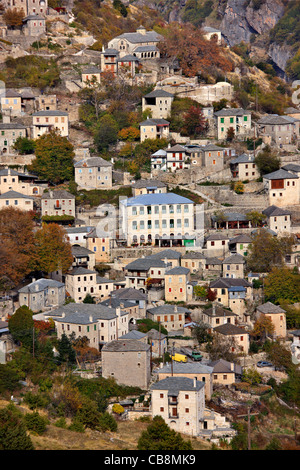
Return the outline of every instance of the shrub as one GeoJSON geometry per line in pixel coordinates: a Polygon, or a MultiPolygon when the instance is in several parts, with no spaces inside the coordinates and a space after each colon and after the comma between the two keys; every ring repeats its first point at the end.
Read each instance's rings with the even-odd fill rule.
{"type": "Polygon", "coordinates": [[[100,431],[104,432],[109,431],[113,432],[117,431],[117,422],[113,416],[107,412],[105,412],[101,414],[99,419],[99,423],[98,427],[100,431]]]}
{"type": "Polygon", "coordinates": [[[40,416],[38,412],[32,412],[34,413],[29,413],[25,414],[24,419],[25,425],[27,429],[36,433],[40,435],[44,433],[46,429],[48,422],[46,419],[41,416],[40,416]]]}

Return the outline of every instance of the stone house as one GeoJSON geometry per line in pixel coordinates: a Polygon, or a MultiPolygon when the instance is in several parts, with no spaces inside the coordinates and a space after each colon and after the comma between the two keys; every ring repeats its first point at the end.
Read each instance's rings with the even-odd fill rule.
{"type": "Polygon", "coordinates": [[[22,0],[4,0],[4,4],[5,8],[12,8],[23,9],[25,16],[33,15],[37,15],[46,16],[48,11],[48,0],[40,0],[37,2],[34,0],[27,0],[27,3],[22,0]]]}
{"type": "Polygon", "coordinates": [[[10,116],[20,116],[22,112],[22,96],[21,94],[10,89],[7,89],[2,92],[0,96],[0,100],[1,112],[3,115],[10,116]]]}
{"type": "Polygon", "coordinates": [[[117,288],[110,292],[109,297],[106,301],[102,301],[107,305],[114,304],[115,301],[117,306],[118,304],[122,310],[123,308],[129,312],[129,322],[134,324],[136,319],[144,318],[146,317],[147,295],[136,289],[132,288],[117,288]]]}
{"type": "Polygon", "coordinates": [[[209,288],[216,292],[216,301],[225,307],[229,308],[238,315],[241,321],[247,321],[247,316],[246,301],[251,301],[253,296],[252,288],[252,284],[244,279],[240,278],[220,278],[210,282],[209,288]]]}
{"type": "Polygon", "coordinates": [[[201,274],[202,273],[204,268],[205,268],[205,262],[206,258],[204,254],[199,252],[187,251],[181,258],[181,266],[182,266],[189,269],[191,273],[197,273],[201,274]]]}
{"type": "Polygon", "coordinates": [[[249,349],[249,333],[244,329],[238,326],[229,323],[225,323],[225,324],[218,326],[213,329],[213,333],[234,341],[230,347],[231,352],[237,352],[235,353],[242,352],[248,355],[249,349]]]}
{"type": "Polygon", "coordinates": [[[164,38],[162,36],[154,31],[148,31],[141,25],[136,31],[137,32],[124,33],[114,38],[108,42],[108,48],[117,50],[120,57],[125,56],[129,54],[135,55],[137,48],[148,46],[154,46],[155,48],[152,52],[151,58],[159,57],[159,53],[157,47],[158,43],[164,38]],[[155,56],[155,51],[157,53],[155,56]]]}
{"type": "Polygon", "coordinates": [[[53,111],[57,110],[57,99],[56,95],[52,94],[50,95],[46,95],[42,94],[36,98],[36,102],[37,110],[40,111],[46,111],[50,110],[53,111]]]}
{"type": "Polygon", "coordinates": [[[224,108],[219,111],[215,112],[214,115],[216,123],[217,135],[217,140],[226,140],[228,131],[231,127],[234,132],[234,136],[238,138],[241,137],[243,138],[251,134],[251,112],[240,108],[232,108],[230,109],[224,108]]]}
{"type": "Polygon", "coordinates": [[[6,208],[8,207],[12,207],[25,211],[33,211],[34,209],[34,197],[25,195],[16,191],[10,190],[0,195],[0,209],[6,208]]]}
{"type": "Polygon", "coordinates": [[[207,256],[206,255],[205,260],[204,268],[202,273],[204,278],[210,277],[211,276],[215,276],[220,277],[222,274],[222,260],[216,257],[211,257],[207,256]]]}
{"type": "Polygon", "coordinates": [[[96,81],[94,82],[100,83],[101,81],[101,69],[96,67],[91,66],[91,67],[86,68],[82,71],[81,75],[81,79],[82,83],[84,86],[88,86],[88,83],[96,81]]]}
{"type": "Polygon", "coordinates": [[[119,56],[119,51],[114,48],[106,48],[105,50],[104,46],[101,53],[101,72],[104,73],[112,74],[114,77],[117,73],[117,60],[119,56]]]}
{"type": "Polygon", "coordinates": [[[23,26],[22,30],[25,36],[39,37],[40,36],[44,35],[46,32],[46,21],[45,17],[42,16],[37,14],[31,14],[33,15],[26,16],[23,20],[23,26]]]}
{"type": "Polygon", "coordinates": [[[247,256],[249,248],[250,247],[252,242],[252,238],[247,234],[242,234],[235,237],[234,237],[229,240],[229,250],[231,254],[238,254],[243,256],[247,256]]]}
{"type": "Polygon", "coordinates": [[[38,177],[31,175],[27,173],[19,172],[10,168],[5,168],[0,171],[0,194],[10,191],[15,191],[19,193],[23,194],[27,196],[36,196],[42,194],[44,188],[42,184],[38,184],[38,177]]]}
{"type": "Polygon", "coordinates": [[[4,123],[0,123],[0,154],[13,154],[17,152],[13,147],[16,141],[19,137],[23,138],[27,137],[27,129],[25,125],[18,123],[6,122],[2,122],[4,123]]]}
{"type": "Polygon", "coordinates": [[[16,346],[12,336],[9,332],[8,323],[7,321],[2,321],[0,318],[0,364],[6,364],[11,358],[12,353],[14,353],[16,349],[16,346]]]}
{"type": "Polygon", "coordinates": [[[199,382],[203,382],[205,385],[205,398],[210,401],[213,391],[213,384],[212,375],[213,369],[211,366],[197,362],[177,363],[179,362],[174,361],[172,366],[170,363],[165,364],[161,364],[160,368],[156,372],[159,381],[171,376],[178,377],[185,377],[191,379],[196,378],[199,382]]]}
{"type": "Polygon", "coordinates": [[[41,206],[42,216],[62,216],[66,215],[71,216],[75,218],[76,214],[75,209],[75,196],[67,191],[65,190],[50,190],[43,193],[41,197],[41,206]]]}
{"type": "Polygon", "coordinates": [[[144,194],[139,196],[126,199],[120,201],[120,211],[122,222],[121,228],[128,245],[135,244],[151,243],[151,245],[166,247],[185,246],[193,246],[195,242],[194,235],[194,204],[192,200],[178,195],[174,193],[166,193],[164,194],[144,194]]]}
{"type": "Polygon", "coordinates": [[[244,271],[245,261],[244,256],[241,255],[237,253],[229,256],[224,259],[222,263],[223,277],[226,278],[230,277],[231,278],[243,278],[244,276],[244,271]]]}
{"type": "Polygon", "coordinates": [[[177,144],[173,146],[169,146],[165,150],[167,155],[166,156],[166,165],[167,171],[174,172],[178,170],[190,168],[190,156],[189,152],[186,147],[181,145],[177,144]]]}
{"type": "Polygon", "coordinates": [[[140,130],[140,141],[142,142],[147,139],[168,139],[169,135],[169,127],[170,123],[167,120],[159,118],[148,118],[139,124],[140,130]]]}
{"type": "Polygon", "coordinates": [[[200,315],[200,320],[204,323],[208,325],[212,329],[220,325],[228,323],[232,324],[236,324],[237,315],[230,310],[224,308],[221,306],[217,305],[216,306],[214,302],[211,307],[207,309],[203,309],[200,315]]]}
{"type": "Polygon", "coordinates": [[[267,221],[269,229],[278,234],[281,233],[291,233],[291,213],[289,210],[285,209],[272,205],[261,212],[267,217],[267,221]]]}
{"type": "Polygon", "coordinates": [[[179,251],[172,250],[167,248],[160,251],[151,255],[150,255],[152,259],[158,259],[164,261],[166,265],[167,265],[171,268],[175,267],[180,266],[181,254],[179,251]]]}
{"type": "Polygon", "coordinates": [[[166,171],[167,169],[167,153],[164,149],[160,149],[151,155],[151,168],[152,172],[154,170],[166,171]]]}
{"type": "Polygon", "coordinates": [[[149,318],[153,321],[161,324],[165,328],[169,331],[175,331],[182,330],[184,326],[185,322],[185,317],[189,315],[190,312],[187,308],[175,305],[169,304],[164,304],[156,307],[147,308],[146,313],[146,318],[149,318]]]}
{"type": "Polygon", "coordinates": [[[155,357],[164,357],[164,355],[167,351],[168,345],[167,336],[163,334],[155,329],[152,329],[147,332],[146,336],[148,341],[148,345],[149,343],[151,347],[152,355],[155,357]]]}
{"type": "Polygon", "coordinates": [[[209,363],[209,365],[213,370],[212,374],[213,380],[213,384],[219,384],[224,386],[228,386],[233,384],[242,377],[242,367],[238,364],[226,361],[224,359],[220,359],[209,363]]]}
{"type": "Polygon", "coordinates": [[[188,284],[190,280],[190,269],[180,266],[165,271],[165,301],[167,302],[172,301],[181,302],[186,302],[191,299],[188,288],[188,284]]]}
{"type": "Polygon", "coordinates": [[[110,293],[113,289],[114,285],[113,281],[107,278],[103,278],[99,277],[97,271],[92,270],[81,267],[76,267],[71,270],[66,274],[65,278],[66,292],[76,303],[83,302],[83,301],[88,293],[93,297],[97,299],[103,299],[108,298],[110,293]]]}
{"type": "Polygon", "coordinates": [[[133,197],[144,194],[165,193],[167,192],[167,185],[164,183],[158,180],[151,179],[147,180],[144,180],[140,179],[142,180],[138,180],[132,184],[132,193],[133,197]]]}
{"type": "Polygon", "coordinates": [[[284,166],[283,164],[282,169],[294,174],[300,177],[300,164],[290,163],[285,165],[284,166]]]}
{"type": "Polygon", "coordinates": [[[151,373],[150,360],[150,345],[144,343],[138,340],[130,339],[121,339],[112,341],[104,345],[102,349],[102,376],[105,378],[113,377],[116,381],[119,384],[137,387],[141,388],[143,390],[147,390],[149,386],[151,373]]]}
{"type": "Polygon", "coordinates": [[[160,89],[156,89],[142,97],[142,111],[151,110],[151,118],[167,119],[171,112],[171,107],[174,97],[174,95],[164,90],[160,89]]]}
{"type": "Polygon", "coordinates": [[[95,251],[87,244],[86,236],[96,227],[90,226],[78,226],[80,227],[74,226],[76,227],[65,227],[66,235],[67,240],[69,241],[71,245],[75,244],[90,249],[91,251],[95,251]]]}
{"type": "Polygon", "coordinates": [[[229,236],[224,234],[220,232],[216,232],[211,234],[207,237],[205,241],[206,251],[208,256],[225,256],[228,252],[228,248],[229,236]]]}
{"type": "Polygon", "coordinates": [[[263,176],[264,187],[268,194],[269,200],[269,205],[275,205],[279,207],[284,207],[292,205],[298,205],[300,202],[300,181],[299,177],[295,174],[282,169],[278,170],[263,176]]]}
{"type": "Polygon", "coordinates": [[[299,126],[300,120],[289,116],[280,116],[276,114],[264,116],[257,121],[258,131],[258,136],[262,138],[264,142],[270,145],[274,144],[280,147],[289,144],[295,144],[299,138],[299,126]]]}
{"type": "Polygon", "coordinates": [[[79,161],[74,164],[75,177],[75,181],[78,185],[78,189],[85,189],[89,190],[94,189],[103,189],[112,188],[112,163],[100,157],[92,157],[79,161]]]}
{"type": "Polygon", "coordinates": [[[163,418],[169,427],[177,432],[183,433],[189,435],[196,436],[200,434],[201,426],[203,421],[205,405],[205,396],[204,392],[205,386],[204,382],[184,377],[176,377],[172,376],[161,380],[151,386],[151,397],[152,417],[159,415],[163,418]]]}
{"type": "Polygon", "coordinates": [[[94,268],[96,263],[95,260],[95,256],[94,252],[82,246],[78,245],[72,245],[72,249],[73,261],[72,267],[82,267],[91,270],[95,269],[94,268]]]}
{"type": "Polygon", "coordinates": [[[69,133],[68,112],[57,110],[44,110],[40,111],[37,111],[32,114],[32,125],[33,139],[36,139],[52,130],[58,131],[60,135],[64,137],[68,137],[69,133]]]}
{"type": "Polygon", "coordinates": [[[55,306],[61,306],[65,301],[65,287],[64,283],[59,282],[55,280],[41,278],[43,279],[36,280],[18,290],[19,298],[19,306],[25,305],[29,308],[34,312],[38,312],[42,310],[48,309],[55,306]]]}
{"type": "Polygon", "coordinates": [[[92,230],[85,234],[84,237],[86,241],[86,245],[88,249],[95,253],[95,260],[96,264],[110,262],[111,260],[111,237],[107,236],[101,236],[101,233],[97,233],[97,229],[92,227],[92,230]]]}
{"type": "MultiPolygon", "coordinates": [[[[162,298],[164,293],[165,277],[165,272],[170,266],[165,261],[155,257],[148,256],[143,258],[139,258],[131,262],[124,267],[126,284],[126,288],[132,288],[137,289],[143,293],[149,292],[151,290],[155,290],[157,291],[156,295],[159,295],[159,298],[162,298]]],[[[152,292],[153,296],[154,292],[152,292]]]]}
{"type": "Polygon", "coordinates": [[[242,181],[249,180],[255,180],[261,176],[258,170],[255,162],[255,158],[254,154],[250,155],[244,153],[244,154],[240,155],[234,159],[230,161],[230,166],[232,178],[242,181]]]}
{"type": "Polygon", "coordinates": [[[224,169],[224,149],[214,144],[209,144],[202,146],[196,146],[188,145],[186,146],[189,151],[191,166],[195,165],[196,166],[202,167],[208,170],[216,172],[224,169]]]}
{"type": "Polygon", "coordinates": [[[88,337],[90,347],[100,350],[102,346],[115,340],[128,332],[128,314],[117,309],[110,308],[100,304],[86,304],[70,303],[44,314],[46,318],[51,318],[54,320],[58,339],[64,334],[68,336],[75,334],[75,339],[82,337],[88,337]]]}
{"type": "Polygon", "coordinates": [[[267,302],[258,306],[256,309],[256,317],[259,318],[263,316],[271,320],[274,327],[273,338],[285,338],[287,334],[286,323],[286,311],[279,306],[275,305],[271,302],[267,302]]]}

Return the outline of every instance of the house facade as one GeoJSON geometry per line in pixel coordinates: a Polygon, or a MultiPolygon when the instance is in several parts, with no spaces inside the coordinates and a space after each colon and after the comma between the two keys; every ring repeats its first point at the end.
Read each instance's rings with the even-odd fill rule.
{"type": "Polygon", "coordinates": [[[256,309],[256,317],[258,318],[265,317],[270,319],[274,327],[274,331],[272,335],[276,338],[286,338],[287,333],[286,322],[286,311],[279,306],[275,305],[271,302],[267,302],[258,306],[256,309]]]}
{"type": "Polygon", "coordinates": [[[142,142],[147,139],[168,139],[169,135],[169,128],[170,124],[167,120],[160,118],[148,118],[139,124],[140,130],[140,141],[142,142]]]}
{"type": "Polygon", "coordinates": [[[264,187],[268,194],[269,198],[269,202],[270,206],[275,205],[279,207],[284,207],[292,205],[298,205],[300,202],[300,181],[299,177],[295,174],[282,169],[278,170],[263,176],[264,187]]]}
{"type": "Polygon", "coordinates": [[[78,189],[85,189],[89,190],[96,189],[103,189],[112,188],[112,163],[100,157],[92,157],[79,161],[74,164],[75,177],[75,181],[78,185],[78,189]]]}
{"type": "Polygon", "coordinates": [[[241,108],[234,108],[228,109],[224,108],[214,113],[215,119],[216,120],[217,138],[219,140],[226,140],[228,131],[231,127],[233,130],[234,136],[238,138],[241,137],[243,138],[251,134],[251,113],[248,111],[241,108]]]}
{"type": "Polygon", "coordinates": [[[230,161],[230,165],[231,173],[233,178],[241,181],[250,180],[254,180],[260,177],[260,174],[256,166],[254,154],[250,155],[244,153],[244,154],[240,155],[234,159],[230,161]]]}
{"type": "Polygon", "coordinates": [[[128,244],[141,243],[150,243],[157,246],[179,246],[194,245],[194,203],[189,199],[173,193],[166,193],[164,194],[146,194],[120,201],[120,210],[122,221],[121,227],[128,244]]]}
{"type": "Polygon", "coordinates": [[[19,306],[25,305],[34,312],[38,312],[42,310],[48,309],[55,306],[61,306],[65,301],[65,284],[51,279],[39,279],[23,287],[18,291],[19,295],[19,306]]]}
{"type": "Polygon", "coordinates": [[[63,190],[52,190],[43,193],[41,197],[41,206],[42,216],[62,216],[66,215],[71,216],[75,218],[76,213],[75,208],[75,196],[67,191],[63,190]]]}
{"type": "Polygon", "coordinates": [[[147,110],[151,111],[151,118],[167,119],[170,114],[171,110],[171,106],[174,98],[174,95],[164,90],[160,89],[156,89],[146,95],[142,99],[142,110],[143,112],[147,110]]]}
{"type": "Polygon", "coordinates": [[[33,211],[34,209],[34,197],[25,195],[16,191],[10,190],[0,195],[0,209],[8,208],[9,207],[13,207],[19,209],[23,211],[33,211]]]}
{"type": "Polygon", "coordinates": [[[33,122],[32,120],[33,139],[36,139],[52,130],[58,131],[60,135],[67,138],[69,134],[68,113],[63,111],[55,110],[44,110],[42,111],[33,112],[32,116],[33,122]]]}

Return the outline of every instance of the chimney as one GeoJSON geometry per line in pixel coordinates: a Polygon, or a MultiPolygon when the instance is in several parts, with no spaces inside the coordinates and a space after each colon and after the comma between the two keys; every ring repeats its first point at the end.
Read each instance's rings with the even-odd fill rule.
{"type": "Polygon", "coordinates": [[[230,367],[231,371],[235,372],[234,371],[234,367],[235,369],[234,364],[235,363],[230,363],[230,367]]]}
{"type": "Polygon", "coordinates": [[[174,312],[176,312],[177,314],[178,309],[176,304],[174,307],[174,312]]]}
{"type": "Polygon", "coordinates": [[[119,318],[120,317],[121,311],[120,307],[117,307],[116,310],[116,314],[119,318]]]}
{"type": "Polygon", "coordinates": [[[89,317],[89,321],[92,322],[93,322],[93,318],[91,314],[89,317]]]}
{"type": "Polygon", "coordinates": [[[197,377],[194,377],[193,384],[194,388],[196,388],[197,384],[197,377]]]}

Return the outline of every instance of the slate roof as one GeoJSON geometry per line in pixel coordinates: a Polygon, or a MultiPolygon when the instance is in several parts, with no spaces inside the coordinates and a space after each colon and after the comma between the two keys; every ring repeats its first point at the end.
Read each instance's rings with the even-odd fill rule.
{"type": "Polygon", "coordinates": [[[172,376],[174,377],[169,377],[164,379],[157,382],[151,386],[151,390],[168,390],[168,395],[174,396],[178,395],[180,391],[198,391],[202,389],[205,385],[205,383],[201,381],[196,380],[196,388],[194,385],[194,380],[189,378],[183,377],[176,377],[172,376]]]}
{"type": "Polygon", "coordinates": [[[153,328],[146,333],[147,337],[153,340],[162,340],[168,336],[166,335],[165,335],[157,330],[153,328]]]}
{"type": "Polygon", "coordinates": [[[205,259],[205,257],[203,253],[197,252],[187,251],[182,257],[182,259],[205,259]]]}
{"type": "Polygon", "coordinates": [[[157,180],[151,180],[153,179],[148,180],[144,180],[142,179],[137,181],[131,186],[134,188],[157,188],[166,187],[167,185],[161,181],[157,180]]]}
{"type": "Polygon", "coordinates": [[[147,312],[154,315],[157,314],[183,314],[191,312],[187,309],[187,308],[179,306],[177,306],[177,311],[176,309],[176,305],[168,304],[163,304],[157,307],[147,308],[147,312]]]}
{"type": "Polygon", "coordinates": [[[222,265],[222,261],[219,258],[215,257],[205,257],[205,264],[208,265],[222,265]]]}
{"type": "Polygon", "coordinates": [[[150,350],[150,345],[147,344],[135,339],[118,339],[120,340],[115,340],[105,344],[102,349],[102,353],[107,351],[112,352],[120,352],[141,351],[146,351],[150,350]]]}
{"type": "Polygon", "coordinates": [[[271,180],[282,179],[296,179],[300,178],[298,176],[283,169],[279,169],[279,170],[272,172],[263,176],[263,178],[271,180]]]}
{"type": "Polygon", "coordinates": [[[234,373],[240,375],[242,374],[242,367],[238,364],[234,364],[234,368],[232,371],[231,367],[231,363],[222,359],[218,359],[220,360],[213,361],[208,364],[213,368],[213,372],[216,373],[234,373]]]}
{"type": "Polygon", "coordinates": [[[267,314],[280,314],[285,313],[287,312],[280,307],[281,306],[274,305],[274,304],[270,302],[267,302],[257,307],[257,310],[262,313],[267,314]]]}
{"type": "Polygon", "coordinates": [[[154,118],[149,118],[144,121],[143,121],[138,125],[141,126],[145,126],[147,125],[152,126],[150,125],[157,126],[167,126],[171,123],[170,122],[164,119],[154,118]]]}
{"type": "Polygon", "coordinates": [[[112,167],[112,163],[100,157],[92,157],[84,159],[83,159],[75,163],[74,166],[75,167],[83,168],[84,167],[112,167]]]}
{"type": "Polygon", "coordinates": [[[5,168],[5,169],[0,170],[0,176],[6,176],[10,174],[12,176],[18,176],[24,178],[28,178],[33,179],[31,178],[38,179],[38,177],[34,175],[29,174],[21,172],[18,172],[12,169],[5,168]]]}
{"type": "Polygon", "coordinates": [[[116,37],[119,39],[124,39],[131,43],[135,44],[153,42],[159,42],[163,37],[159,34],[154,31],[146,31],[145,34],[140,33],[136,32],[124,33],[116,37]]]}
{"type": "Polygon", "coordinates": [[[209,241],[226,240],[230,239],[229,238],[229,236],[222,233],[213,233],[207,237],[206,240],[209,241]]]}
{"type": "Polygon", "coordinates": [[[52,287],[52,288],[57,287],[57,288],[64,287],[64,284],[60,282],[55,280],[42,278],[32,282],[18,290],[19,293],[30,293],[39,292],[52,287]]]}
{"type": "Polygon", "coordinates": [[[144,98],[162,97],[173,97],[174,95],[162,89],[156,89],[152,91],[144,96],[144,98]]]}
{"type": "Polygon", "coordinates": [[[110,293],[111,297],[119,298],[121,300],[145,300],[147,299],[147,295],[136,289],[132,288],[122,288],[114,290],[110,293]]]}
{"type": "Polygon", "coordinates": [[[252,243],[252,239],[249,235],[245,234],[241,234],[231,239],[230,240],[230,244],[235,243],[252,243]]]}
{"type": "Polygon", "coordinates": [[[223,264],[245,264],[245,260],[243,256],[237,253],[238,254],[235,254],[231,255],[223,260],[223,264]]]}
{"type": "MultiPolygon", "coordinates": [[[[179,363],[174,361],[173,364],[173,373],[176,374],[195,374],[206,373],[210,374],[213,372],[213,368],[209,365],[205,365],[205,364],[199,362],[195,362],[179,363]]],[[[171,373],[172,371],[171,365],[172,364],[168,363],[156,371],[157,374],[164,373],[171,373]]]]}
{"type": "Polygon", "coordinates": [[[0,195],[0,199],[29,199],[34,200],[34,197],[28,196],[18,192],[11,190],[0,195]]]}
{"type": "Polygon", "coordinates": [[[70,271],[69,271],[67,275],[83,275],[94,274],[97,272],[81,267],[75,267],[75,268],[70,271]]]}
{"type": "Polygon", "coordinates": [[[73,245],[71,249],[72,249],[72,255],[75,257],[87,256],[91,254],[94,254],[94,252],[86,248],[79,245],[73,245]]]}
{"type": "Polygon", "coordinates": [[[242,108],[233,108],[227,109],[229,108],[224,108],[214,113],[215,116],[237,116],[250,115],[251,113],[251,112],[242,108]]]}
{"type": "Polygon", "coordinates": [[[42,199],[75,199],[75,196],[69,192],[65,190],[52,190],[47,192],[47,191],[42,194],[42,199]]]}
{"type": "Polygon", "coordinates": [[[235,335],[248,334],[248,332],[242,328],[238,326],[234,325],[230,323],[225,323],[225,324],[215,327],[214,330],[215,331],[224,335],[235,335]]]}
{"type": "Polygon", "coordinates": [[[300,164],[289,163],[291,164],[287,164],[283,166],[282,165],[282,169],[287,170],[285,171],[300,172],[300,164]]]}
{"type": "Polygon", "coordinates": [[[178,266],[166,271],[165,275],[185,275],[189,274],[190,270],[187,268],[182,266],[178,266]]]}
{"type": "Polygon", "coordinates": [[[9,122],[11,123],[0,123],[0,129],[4,130],[7,129],[26,129],[26,126],[22,124],[18,123],[13,123],[9,122]]]}
{"type": "Polygon", "coordinates": [[[42,110],[33,113],[32,116],[68,116],[68,112],[57,110],[42,110]]]}
{"type": "Polygon", "coordinates": [[[268,115],[264,116],[257,121],[258,124],[267,125],[285,125],[295,121],[297,120],[288,116],[279,116],[281,115],[271,114],[273,115],[268,115]]]}
{"type": "Polygon", "coordinates": [[[277,207],[278,206],[273,205],[271,206],[270,206],[261,212],[268,217],[278,216],[291,215],[291,212],[285,209],[277,207]]]}
{"type": "Polygon", "coordinates": [[[171,249],[167,249],[160,251],[157,253],[152,254],[154,255],[150,255],[152,259],[153,258],[157,258],[163,260],[166,258],[169,259],[180,259],[181,255],[181,253],[171,249]]]}
{"type": "Polygon", "coordinates": [[[145,333],[141,332],[137,330],[133,330],[123,335],[119,338],[120,340],[127,339],[132,339],[139,340],[146,337],[148,335],[145,333]]]}
{"type": "Polygon", "coordinates": [[[181,144],[177,144],[171,147],[166,148],[166,152],[171,152],[169,153],[176,152],[185,152],[187,149],[185,147],[180,145],[181,144]]]}
{"type": "Polygon", "coordinates": [[[234,159],[230,161],[230,164],[248,163],[250,163],[254,162],[255,159],[253,154],[251,155],[249,155],[245,153],[240,155],[234,159]]]}
{"type": "Polygon", "coordinates": [[[210,287],[213,288],[223,288],[242,287],[251,287],[253,286],[249,282],[242,278],[220,278],[216,280],[215,280],[210,283],[210,287]]]}
{"type": "MultiPolygon", "coordinates": [[[[94,322],[98,320],[109,320],[117,318],[116,309],[105,306],[100,303],[98,304],[70,303],[60,307],[49,312],[45,312],[45,316],[52,317],[56,321],[70,323],[78,323],[83,322],[87,323],[94,322]],[[65,316],[63,317],[63,313],[65,316]]],[[[125,314],[121,312],[121,316],[125,314]]]]}
{"type": "Polygon", "coordinates": [[[167,266],[164,261],[156,258],[153,258],[150,256],[151,257],[139,258],[133,261],[126,265],[124,269],[131,270],[147,270],[151,268],[152,267],[163,267],[161,268],[167,267],[167,266]]]}
{"type": "Polygon", "coordinates": [[[174,193],[156,193],[152,194],[145,194],[123,200],[122,199],[121,203],[127,206],[144,205],[157,205],[180,204],[194,204],[193,201],[185,197],[178,195],[174,193]]]}
{"type": "Polygon", "coordinates": [[[212,307],[208,308],[210,309],[205,309],[204,313],[210,317],[227,317],[238,316],[238,315],[229,310],[217,305],[218,306],[212,307]]]}
{"type": "Polygon", "coordinates": [[[135,56],[131,54],[127,54],[129,55],[126,55],[117,59],[117,62],[140,62],[140,59],[135,56]]]}
{"type": "Polygon", "coordinates": [[[103,54],[106,55],[111,55],[113,56],[118,55],[118,51],[116,49],[112,48],[108,48],[104,50],[103,54]]]}

